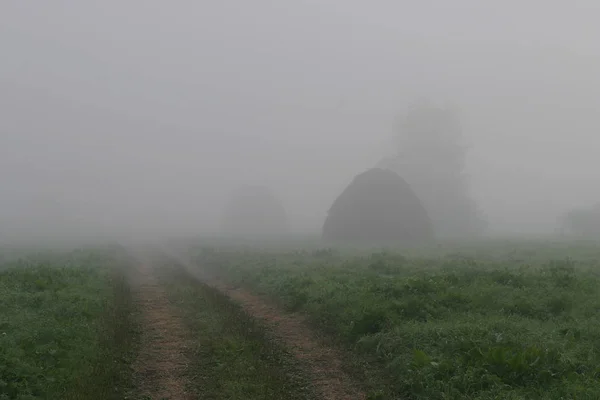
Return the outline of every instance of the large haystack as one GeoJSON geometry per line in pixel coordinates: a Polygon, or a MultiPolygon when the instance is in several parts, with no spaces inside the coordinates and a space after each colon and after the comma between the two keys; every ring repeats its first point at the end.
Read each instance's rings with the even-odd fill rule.
{"type": "Polygon", "coordinates": [[[387,169],[373,168],[355,177],[353,181],[337,198],[330,209],[323,228],[323,239],[333,241],[351,243],[374,244],[386,244],[409,245],[433,240],[433,227],[425,209],[409,185],[396,173],[387,169]]]}
{"type": "Polygon", "coordinates": [[[229,235],[256,236],[267,236],[278,235],[286,232],[287,228],[287,220],[285,210],[282,204],[267,187],[259,186],[245,186],[235,193],[223,211],[222,226],[223,232],[229,235]]]}

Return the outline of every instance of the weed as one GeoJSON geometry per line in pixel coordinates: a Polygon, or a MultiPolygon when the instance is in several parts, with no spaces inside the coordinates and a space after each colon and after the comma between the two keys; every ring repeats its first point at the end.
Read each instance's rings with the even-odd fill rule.
{"type": "Polygon", "coordinates": [[[103,251],[77,251],[67,254],[38,255],[11,261],[10,265],[4,265],[0,273],[0,400],[20,399],[121,399],[129,382],[127,368],[131,337],[128,317],[129,297],[128,287],[124,282],[121,268],[124,261],[119,250],[103,251]]]}
{"type": "MultiPolygon", "coordinates": [[[[316,257],[308,254],[212,249],[209,263],[231,281],[269,295],[292,310],[304,313],[318,329],[334,338],[347,349],[350,362],[371,390],[370,398],[385,399],[562,399],[566,398],[595,399],[600,397],[600,353],[597,349],[600,342],[600,274],[596,271],[600,255],[596,249],[578,244],[530,245],[502,242],[494,245],[489,243],[464,249],[450,249],[450,256],[436,256],[434,252],[417,256],[397,255],[391,251],[369,254],[345,255],[341,252],[316,257]]],[[[204,255],[199,253],[197,261],[204,266],[204,255]]]]}

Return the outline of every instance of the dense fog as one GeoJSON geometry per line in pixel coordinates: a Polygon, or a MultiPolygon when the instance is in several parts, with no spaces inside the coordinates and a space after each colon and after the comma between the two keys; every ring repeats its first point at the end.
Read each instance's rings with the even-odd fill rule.
{"type": "MultiPolygon", "coordinates": [[[[600,139],[600,49],[595,42],[599,34],[600,4],[590,1],[559,2],[400,1],[317,0],[277,1],[74,1],[30,2],[8,0],[0,2],[0,183],[0,236],[4,239],[23,237],[218,233],[222,210],[233,192],[243,185],[268,186],[284,206],[292,232],[319,232],[331,204],[355,176],[396,153],[403,119],[412,103],[426,100],[455,111],[468,149],[465,170],[470,178],[468,190],[487,222],[487,234],[543,234],[555,232],[558,217],[574,208],[589,207],[600,201],[598,180],[600,139]]],[[[433,168],[445,169],[431,156],[433,168]]]]}

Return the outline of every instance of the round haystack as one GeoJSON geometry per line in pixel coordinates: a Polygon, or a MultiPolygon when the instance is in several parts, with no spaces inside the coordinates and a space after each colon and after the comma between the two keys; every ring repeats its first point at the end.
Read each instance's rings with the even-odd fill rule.
{"type": "Polygon", "coordinates": [[[268,188],[261,186],[245,186],[235,193],[223,211],[222,226],[224,233],[231,235],[240,235],[247,236],[254,235],[265,236],[278,235],[286,232],[287,228],[287,219],[285,210],[282,204],[268,188]]]}
{"type": "Polygon", "coordinates": [[[400,245],[421,243],[432,240],[434,235],[432,223],[424,207],[408,183],[393,171],[385,169],[373,168],[355,177],[353,181],[337,198],[330,209],[323,227],[323,238],[328,241],[368,244],[393,244],[400,245]]]}

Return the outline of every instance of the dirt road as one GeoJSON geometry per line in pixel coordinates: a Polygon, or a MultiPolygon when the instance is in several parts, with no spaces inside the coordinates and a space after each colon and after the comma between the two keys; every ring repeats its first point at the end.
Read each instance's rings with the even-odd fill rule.
{"type": "Polygon", "coordinates": [[[195,398],[187,392],[188,387],[186,373],[188,361],[186,357],[189,336],[177,311],[168,301],[165,291],[159,284],[155,275],[151,259],[142,255],[137,255],[138,267],[132,276],[134,287],[136,307],[140,314],[141,340],[139,355],[133,366],[134,372],[134,379],[137,387],[135,397],[156,400],[191,400],[195,398]]]}
{"type": "Polygon", "coordinates": [[[324,344],[301,316],[286,313],[265,299],[255,295],[244,289],[232,287],[193,264],[184,256],[168,251],[168,256],[176,261],[187,270],[190,275],[224,293],[242,306],[246,313],[259,320],[270,330],[276,340],[288,348],[301,363],[308,375],[312,377],[312,382],[322,398],[326,400],[358,400],[367,398],[364,392],[358,389],[350,377],[343,371],[341,357],[338,351],[324,344]]]}

